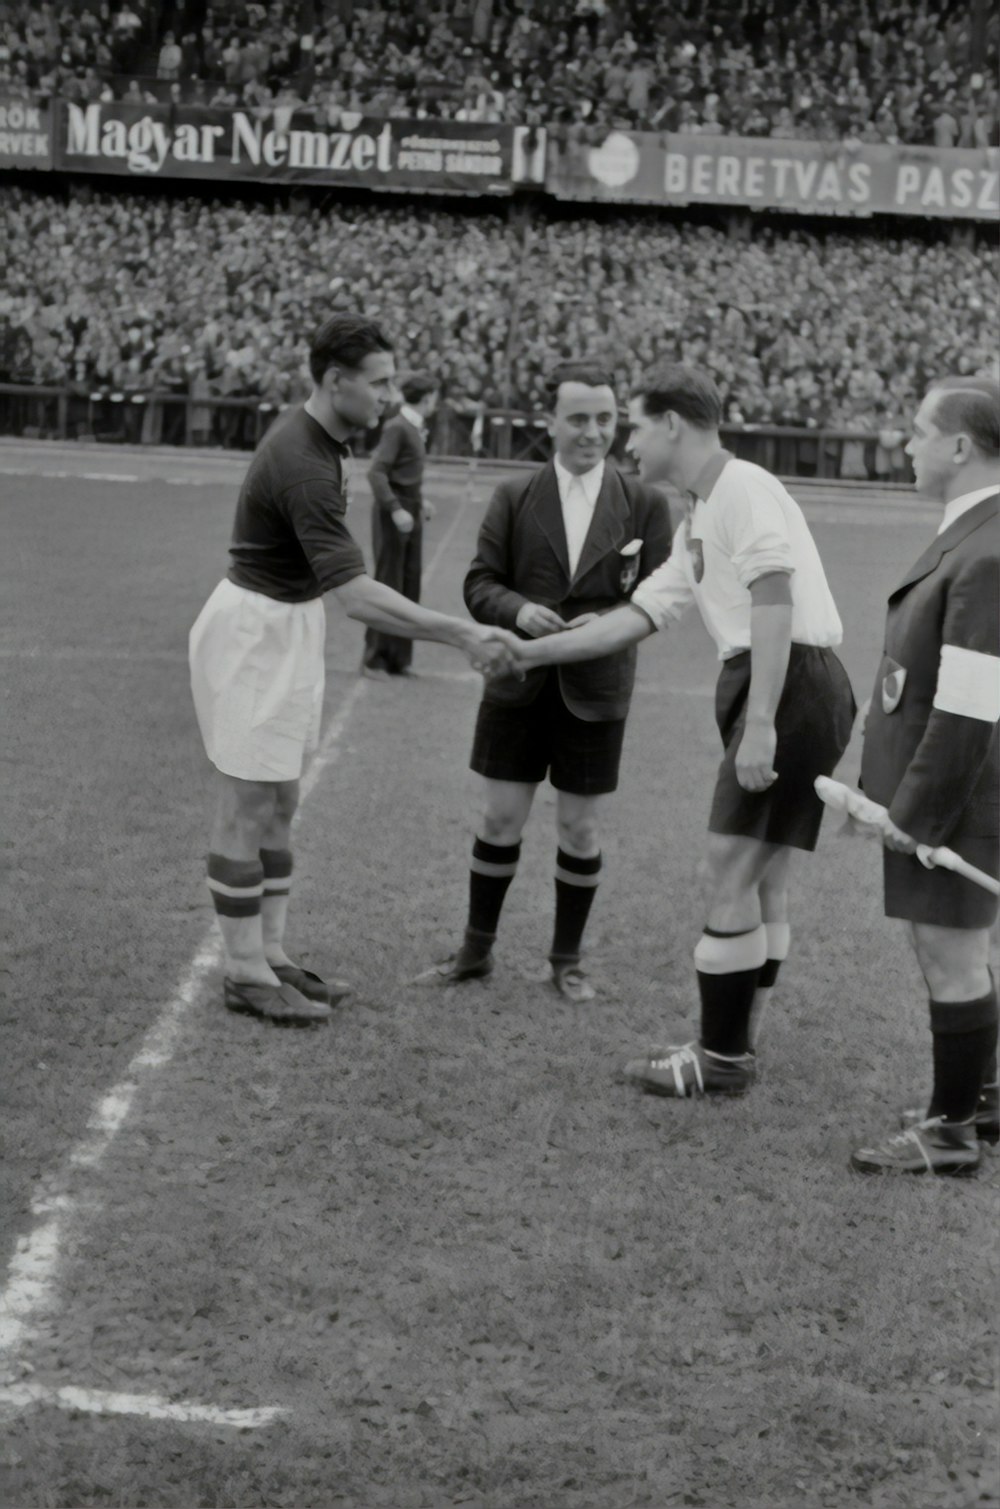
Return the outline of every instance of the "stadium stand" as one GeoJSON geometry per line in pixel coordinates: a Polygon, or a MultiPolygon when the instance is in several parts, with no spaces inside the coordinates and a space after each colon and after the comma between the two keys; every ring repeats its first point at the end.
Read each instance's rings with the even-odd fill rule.
{"type": "Polygon", "coordinates": [[[0,196],[0,235],[7,250],[8,276],[0,298],[0,381],[45,384],[71,378],[82,390],[191,393],[201,398],[252,396],[279,405],[302,393],[300,334],[331,309],[362,306],[394,332],[402,362],[439,371],[451,404],[463,411],[504,407],[531,410],[542,404],[542,375],[553,362],[584,348],[608,359],[625,387],[654,354],[672,351],[715,372],[737,422],[875,429],[894,425],[932,374],[945,370],[976,372],[996,351],[997,276],[992,261],[979,251],[903,236],[884,240],[853,232],[829,234],[764,226],[746,243],[708,225],[672,224],[636,211],[601,219],[566,216],[548,221],[528,241],[502,213],[363,204],[303,205],[298,210],[228,201],[109,193],[76,198],[12,188],[0,196]],[[509,318],[516,311],[518,336],[507,379],[509,318]],[[104,275],[113,248],[116,271],[104,275]]]}
{"type": "Polygon", "coordinates": [[[350,0],[263,4],[197,0],[85,0],[73,5],[11,0],[0,22],[0,89],[84,99],[170,100],[307,112],[320,123],[335,126],[345,113],[543,124],[589,139],[616,127],[699,133],[975,147],[1000,143],[1000,92],[997,88],[998,15],[981,0],[871,0],[803,6],[794,0],[677,0],[668,8],[643,0],[461,0],[359,5],[350,0]]]}

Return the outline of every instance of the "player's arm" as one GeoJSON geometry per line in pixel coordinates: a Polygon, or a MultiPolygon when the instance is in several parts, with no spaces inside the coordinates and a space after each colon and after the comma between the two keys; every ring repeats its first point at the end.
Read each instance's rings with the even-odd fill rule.
{"type": "Polygon", "coordinates": [[[776,748],[775,719],[787,672],[791,644],[792,602],[790,576],[786,571],[771,571],[757,578],[749,587],[751,598],[751,678],[748,692],[745,729],[737,751],[735,764],[738,781],[747,791],[764,791],[778,777],[773,765],[776,748]]]}
{"type": "Polygon", "coordinates": [[[498,627],[490,627],[429,610],[413,602],[391,588],[362,574],[331,590],[329,596],[348,616],[376,630],[411,639],[443,643],[462,651],[474,666],[488,674],[520,673],[516,653],[519,643],[515,636],[498,627]]]}
{"type": "Polygon", "coordinates": [[[655,633],[655,626],[645,612],[629,603],[613,609],[563,633],[551,634],[527,642],[517,641],[517,652],[522,665],[528,668],[539,665],[562,664],[598,659],[626,648],[655,633]]]}

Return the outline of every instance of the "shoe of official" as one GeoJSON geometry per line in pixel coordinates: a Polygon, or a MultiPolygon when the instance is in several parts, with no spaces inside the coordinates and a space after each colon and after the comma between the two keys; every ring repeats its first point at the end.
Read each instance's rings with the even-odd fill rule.
{"type": "Polygon", "coordinates": [[[877,1145],[856,1149],[850,1160],[850,1168],[863,1174],[886,1173],[932,1174],[957,1176],[973,1174],[981,1163],[981,1151],[973,1123],[950,1123],[939,1117],[925,1119],[904,1131],[888,1137],[877,1145]]]}
{"type": "MultiPolygon", "coordinates": [[[[1000,1085],[993,1084],[984,1086],[977,1103],[973,1124],[979,1141],[995,1146],[1000,1140],[1000,1085]]],[[[928,1119],[928,1111],[918,1108],[911,1108],[903,1111],[900,1116],[901,1128],[908,1129],[928,1119]]]]}
{"type": "Polygon", "coordinates": [[[414,977],[411,983],[425,985],[455,985],[469,980],[486,978],[492,973],[494,966],[492,953],[481,954],[462,945],[457,952],[414,977]]]}
{"type": "Polygon", "coordinates": [[[551,969],[551,982],[556,991],[566,999],[575,1004],[582,1004],[595,999],[597,993],[578,961],[550,961],[551,969]]]}
{"type": "Polygon", "coordinates": [[[309,999],[292,986],[285,983],[276,984],[234,981],[226,977],[224,981],[224,1005],[231,1011],[258,1017],[282,1026],[313,1026],[328,1022],[332,1015],[330,1006],[319,1001],[309,999]]]}
{"type": "Polygon", "coordinates": [[[755,1082],[757,1075],[756,1059],[752,1053],[731,1058],[723,1057],[704,1049],[697,1041],[686,1045],[654,1049],[649,1054],[626,1064],[624,1071],[626,1077],[639,1085],[648,1093],[679,1098],[691,1098],[706,1095],[738,1096],[744,1094],[755,1082]]]}
{"type": "Polygon", "coordinates": [[[354,991],[352,985],[345,981],[337,979],[325,980],[315,973],[300,966],[290,963],[270,966],[281,983],[291,986],[310,1001],[318,1001],[330,1007],[335,1007],[354,991]]]}

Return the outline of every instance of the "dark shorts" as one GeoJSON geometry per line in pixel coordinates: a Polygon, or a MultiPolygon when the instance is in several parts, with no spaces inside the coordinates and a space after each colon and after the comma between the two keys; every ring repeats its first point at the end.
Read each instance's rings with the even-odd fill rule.
{"type": "MultiPolygon", "coordinates": [[[[927,868],[915,857],[883,849],[883,866],[886,916],[909,921],[959,929],[980,929],[992,927],[998,915],[998,898],[980,886],[941,867],[927,868]]],[[[962,858],[994,877],[1000,876],[1000,834],[975,838],[965,838],[956,848],[962,858]]]]}
{"type": "Polygon", "coordinates": [[[535,700],[524,706],[511,706],[483,700],[479,708],[470,763],[472,770],[490,779],[536,784],[548,775],[555,790],[592,797],[616,790],[626,720],[595,722],[579,719],[566,707],[560,692],[557,672],[552,671],[535,700]]]}
{"type": "Polygon", "coordinates": [[[774,765],[779,777],[764,793],[747,792],[738,783],[735,766],[736,754],[743,733],[750,678],[750,652],[742,653],[724,662],[716,690],[716,718],[726,752],[719,769],[709,821],[709,832],[750,837],[770,843],[811,851],[815,848],[824,808],[813,787],[816,776],[831,775],[849,742],[857,708],[847,674],[833,650],[793,644],[785,683],[776,716],[777,745],[774,765]]]}

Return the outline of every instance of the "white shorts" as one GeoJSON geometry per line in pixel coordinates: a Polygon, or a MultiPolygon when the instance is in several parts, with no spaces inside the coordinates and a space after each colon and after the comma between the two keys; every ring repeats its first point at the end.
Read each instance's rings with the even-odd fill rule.
{"type": "Polygon", "coordinates": [[[321,597],[304,603],[285,603],[243,588],[224,578],[212,593],[189,634],[189,656],[192,690],[198,722],[209,759],[223,773],[246,780],[278,782],[300,778],[305,754],[315,749],[319,740],[324,682],[325,611],[321,597]]]}

